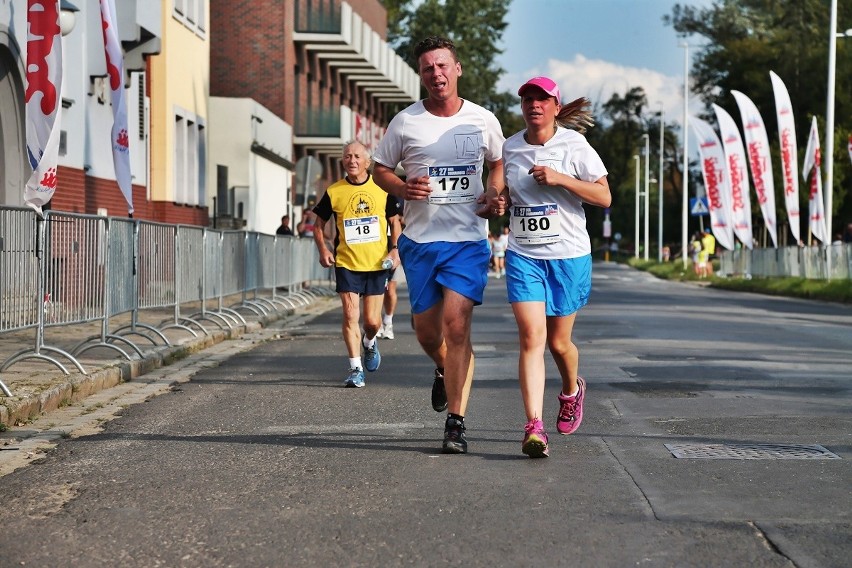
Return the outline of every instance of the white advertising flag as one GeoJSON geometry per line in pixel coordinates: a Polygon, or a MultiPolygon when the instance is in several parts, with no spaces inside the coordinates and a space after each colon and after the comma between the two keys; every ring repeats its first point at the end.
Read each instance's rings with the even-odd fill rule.
{"type": "Polygon", "coordinates": [[[777,225],[775,203],[774,183],[768,138],[763,120],[753,101],[740,91],[731,90],[739,108],[744,131],[748,160],[758,202],[768,231],[772,239],[773,246],[777,248],[777,225]]]}
{"type": "Polygon", "coordinates": [[[849,135],[848,144],[848,150],[850,158],[851,161],[852,159],[852,134],[849,135]]]}
{"type": "Polygon", "coordinates": [[[741,136],[733,119],[724,109],[714,104],[713,106],[720,129],[722,143],[725,155],[728,177],[731,193],[731,219],[734,233],[747,249],[753,249],[753,242],[751,218],[751,209],[745,151],[741,136]]]}
{"type": "Polygon", "coordinates": [[[27,157],[33,171],[24,188],[24,201],[41,216],[43,206],[50,201],[56,189],[60,131],[60,120],[62,76],[62,47],[59,23],[59,0],[27,0],[27,48],[25,105],[26,111],[26,135],[27,157]]]}
{"type": "Polygon", "coordinates": [[[100,0],[100,5],[107,72],[109,77],[114,121],[111,131],[111,143],[116,180],[123,195],[128,204],[128,212],[131,217],[134,211],[132,196],[132,179],[131,174],[126,99],[124,85],[124,69],[123,54],[116,25],[116,16],[114,0],[100,0]]]}
{"type": "Polygon", "coordinates": [[[822,190],[821,171],[820,172],[821,158],[816,117],[814,115],[811,127],[803,165],[803,177],[806,181],[812,169],[814,173],[810,186],[809,203],[809,228],[814,237],[827,244],[828,240],[825,221],[825,213],[822,190]]]}
{"type": "Polygon", "coordinates": [[[731,199],[724,150],[718,137],[710,124],[696,117],[690,117],[690,123],[697,137],[704,183],[709,205],[711,226],[718,244],[730,250],[734,250],[734,240],[730,205],[731,199]]]}
{"type": "Polygon", "coordinates": [[[801,242],[800,233],[799,190],[797,155],[797,145],[795,125],[791,102],[787,88],[778,75],[770,70],[770,75],[773,86],[780,143],[781,167],[785,203],[790,229],[796,243],[801,242]]]}

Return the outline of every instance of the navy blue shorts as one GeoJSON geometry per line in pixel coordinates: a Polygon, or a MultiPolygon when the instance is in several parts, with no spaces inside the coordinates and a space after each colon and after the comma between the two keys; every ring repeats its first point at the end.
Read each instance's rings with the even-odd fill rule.
{"type": "Polygon", "coordinates": [[[361,296],[383,295],[386,290],[389,277],[389,271],[385,270],[361,272],[352,271],[345,268],[335,267],[336,285],[336,290],[338,293],[345,292],[357,293],[361,296]]]}

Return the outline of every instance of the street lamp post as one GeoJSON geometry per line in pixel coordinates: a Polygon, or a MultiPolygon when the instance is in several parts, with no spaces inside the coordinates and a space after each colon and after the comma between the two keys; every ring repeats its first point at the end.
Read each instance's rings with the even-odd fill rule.
{"type": "Polygon", "coordinates": [[[663,191],[664,185],[663,181],[664,153],[664,112],[663,103],[660,101],[660,135],[659,158],[659,166],[658,187],[659,191],[658,216],[658,262],[662,263],[663,237],[663,191]]]}
{"type": "Polygon", "coordinates": [[[684,108],[682,138],[683,150],[682,203],[682,259],[684,271],[687,267],[687,261],[688,255],[687,251],[688,225],[688,114],[689,90],[689,44],[685,42],[679,45],[684,48],[684,108]]]}
{"type": "Polygon", "coordinates": [[[640,170],[639,155],[634,155],[635,167],[635,227],[634,250],[634,255],[638,260],[639,254],[639,237],[640,215],[640,207],[639,203],[640,195],[640,170]]]}
{"type": "Polygon", "coordinates": [[[645,144],[644,153],[645,151],[644,186],[644,261],[649,259],[649,188],[650,140],[650,135],[646,132],[643,136],[645,144]]]}
{"type": "Polygon", "coordinates": [[[833,164],[834,130],[835,90],[835,81],[837,26],[837,0],[831,0],[829,47],[826,123],[825,157],[826,175],[825,179],[826,203],[826,235],[829,243],[833,241],[832,226],[833,186],[833,164]]]}
{"type": "MultiPolygon", "coordinates": [[[[834,135],[835,93],[836,53],[836,41],[838,37],[852,37],[852,29],[848,29],[843,33],[837,33],[837,0],[832,0],[830,10],[829,58],[828,65],[826,128],[825,152],[824,152],[826,172],[825,182],[826,202],[825,206],[826,212],[826,232],[829,244],[833,240],[832,227],[833,197],[833,169],[834,135]]],[[[829,280],[831,276],[831,255],[827,255],[828,263],[827,270],[829,280]]]]}

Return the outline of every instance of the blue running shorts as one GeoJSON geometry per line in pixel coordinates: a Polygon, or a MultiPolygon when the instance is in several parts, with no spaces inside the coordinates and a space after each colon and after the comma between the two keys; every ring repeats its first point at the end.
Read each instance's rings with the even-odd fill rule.
{"type": "Polygon", "coordinates": [[[385,270],[373,271],[352,271],[348,269],[340,267],[335,267],[336,287],[336,292],[350,292],[359,294],[359,296],[364,296],[383,295],[386,290],[389,277],[389,271],[385,270]]]}
{"type": "Polygon", "coordinates": [[[399,251],[408,285],[412,313],[417,314],[424,312],[443,299],[443,288],[447,288],[472,300],[476,306],[481,304],[485,287],[487,283],[487,270],[491,255],[487,240],[459,242],[449,242],[441,241],[425,243],[418,243],[408,238],[403,233],[398,240],[399,251]]]}
{"type": "Polygon", "coordinates": [[[591,290],[591,276],[592,262],[591,255],[576,258],[547,260],[530,258],[512,251],[506,251],[506,279],[509,302],[544,302],[546,315],[559,317],[573,314],[587,304],[591,290]]]}

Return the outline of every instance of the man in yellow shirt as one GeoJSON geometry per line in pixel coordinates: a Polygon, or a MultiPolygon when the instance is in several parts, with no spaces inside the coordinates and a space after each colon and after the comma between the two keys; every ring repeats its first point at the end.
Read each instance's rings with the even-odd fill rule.
{"type": "Polygon", "coordinates": [[[709,228],[704,230],[701,240],[702,251],[706,252],[706,276],[713,276],[713,261],[716,257],[715,253],[716,241],[709,228]]]}
{"type": "Polygon", "coordinates": [[[349,356],[349,367],[344,386],[358,388],[365,386],[364,371],[373,372],[379,368],[381,358],[376,337],[382,322],[381,309],[390,271],[386,266],[397,267],[400,261],[396,245],[401,230],[398,203],[374,183],[368,169],[372,159],[368,151],[360,142],[352,141],[344,145],[342,161],[346,174],[342,179],[331,185],[313,210],[316,215],[314,239],[319,252],[319,261],[324,268],[335,266],[336,289],[341,299],[343,310],[342,332],[349,356]],[[324,239],[325,224],[335,217],[336,233],[333,252],[329,250],[324,239]],[[359,326],[361,307],[358,299],[363,299],[363,337],[359,326]],[[362,364],[361,347],[364,353],[362,364]]]}

